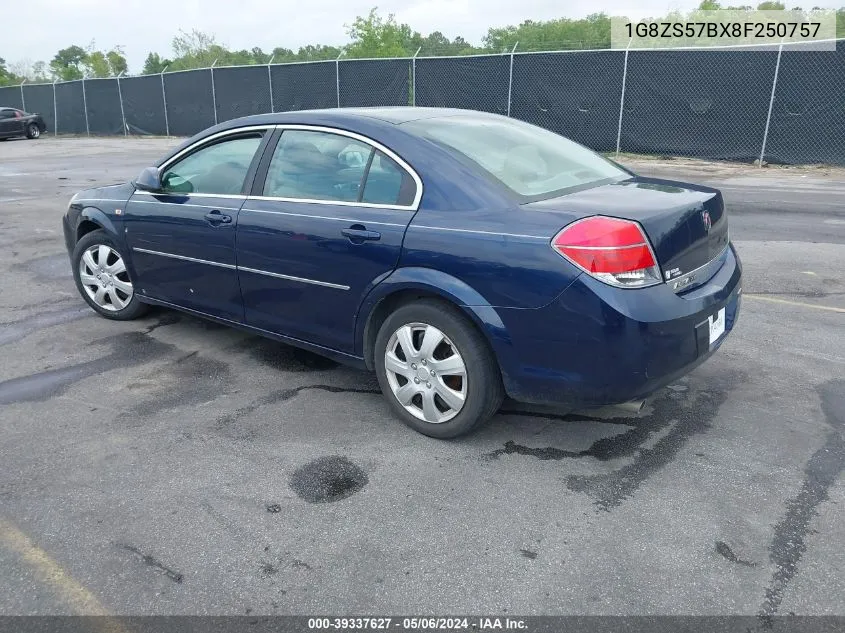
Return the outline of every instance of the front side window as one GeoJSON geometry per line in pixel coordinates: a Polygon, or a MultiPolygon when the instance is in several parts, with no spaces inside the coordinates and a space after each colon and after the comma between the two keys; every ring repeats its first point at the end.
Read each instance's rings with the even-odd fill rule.
{"type": "Polygon", "coordinates": [[[554,197],[572,189],[630,177],[625,171],[603,157],[564,137],[544,129],[513,119],[468,114],[416,120],[403,124],[405,128],[444,147],[458,156],[468,159],[510,190],[523,202],[554,197]]]}
{"type": "Polygon", "coordinates": [[[162,183],[163,191],[169,193],[199,193],[223,195],[237,195],[242,193],[245,180],[254,156],[261,143],[261,133],[221,141],[212,145],[204,147],[177,162],[166,169],[162,175],[162,183]]]}
{"type": "Polygon", "coordinates": [[[15,111],[13,110],[0,110],[0,119],[6,119],[15,118],[15,111]]]}

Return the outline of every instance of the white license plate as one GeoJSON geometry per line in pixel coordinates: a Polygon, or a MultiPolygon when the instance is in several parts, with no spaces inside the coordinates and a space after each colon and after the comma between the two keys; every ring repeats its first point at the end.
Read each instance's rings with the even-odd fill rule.
{"type": "Polygon", "coordinates": [[[711,345],[719,339],[725,333],[725,308],[723,308],[715,315],[709,317],[709,341],[711,345]]]}

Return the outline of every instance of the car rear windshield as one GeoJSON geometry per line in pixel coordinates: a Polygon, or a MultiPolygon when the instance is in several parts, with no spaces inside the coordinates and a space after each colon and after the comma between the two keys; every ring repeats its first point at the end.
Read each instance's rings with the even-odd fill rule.
{"type": "Polygon", "coordinates": [[[472,161],[488,174],[512,191],[523,203],[554,197],[575,189],[581,189],[630,177],[628,173],[613,163],[590,150],[566,138],[542,128],[512,119],[468,114],[416,120],[402,126],[417,135],[431,140],[472,161]]]}

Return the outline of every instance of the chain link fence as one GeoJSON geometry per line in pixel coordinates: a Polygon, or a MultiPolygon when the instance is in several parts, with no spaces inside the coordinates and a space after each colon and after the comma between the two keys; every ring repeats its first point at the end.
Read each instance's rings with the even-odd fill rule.
{"type": "Polygon", "coordinates": [[[624,55],[614,51],[590,51],[582,53],[543,53],[515,55],[513,62],[513,76],[510,115],[564,135],[597,151],[607,152],[616,150],[624,72],[624,55]]]}
{"type": "Polygon", "coordinates": [[[451,107],[485,111],[504,115],[508,114],[509,99],[510,73],[512,56],[508,55],[490,56],[439,57],[416,59],[416,83],[414,87],[415,105],[420,106],[451,107]]]}
{"type": "Polygon", "coordinates": [[[220,122],[252,114],[320,108],[409,105],[466,108],[511,116],[553,130],[598,151],[791,164],[823,163],[845,165],[845,110],[842,98],[842,81],[845,76],[845,40],[838,40],[836,51],[796,50],[801,44],[737,49],[588,50],[484,55],[345,60],[212,68],[142,76],[0,87],[0,105],[41,113],[51,133],[75,135],[154,135],[189,136],[220,122]]]}
{"type": "Polygon", "coordinates": [[[135,135],[153,135],[162,136],[170,134],[167,119],[163,76],[157,75],[124,78],[120,79],[121,91],[125,122],[125,133],[135,135]]]}

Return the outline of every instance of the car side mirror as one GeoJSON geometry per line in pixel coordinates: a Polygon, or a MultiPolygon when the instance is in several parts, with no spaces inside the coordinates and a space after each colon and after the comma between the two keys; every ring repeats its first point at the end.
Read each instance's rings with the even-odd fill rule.
{"type": "Polygon", "coordinates": [[[143,170],[134,182],[136,188],[144,191],[155,192],[161,191],[162,185],[158,169],[154,167],[148,167],[143,170]]]}

